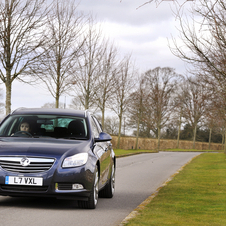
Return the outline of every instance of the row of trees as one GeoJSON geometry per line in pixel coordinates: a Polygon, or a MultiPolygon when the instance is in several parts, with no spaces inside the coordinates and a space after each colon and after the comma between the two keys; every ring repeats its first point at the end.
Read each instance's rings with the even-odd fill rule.
{"type": "MultiPolygon", "coordinates": [[[[158,67],[148,71],[140,76],[136,81],[136,85],[127,94],[127,98],[123,105],[125,110],[122,119],[122,124],[119,124],[119,117],[108,116],[105,123],[105,130],[111,134],[118,135],[120,131],[123,134],[127,133],[136,136],[137,140],[135,148],[137,147],[139,137],[158,138],[158,149],[161,138],[170,139],[177,139],[177,147],[179,147],[179,140],[193,140],[193,148],[195,148],[195,141],[209,142],[209,148],[212,141],[213,142],[224,142],[226,125],[224,124],[225,117],[220,106],[216,108],[216,102],[219,92],[211,92],[211,87],[199,80],[198,76],[186,78],[176,73],[174,69],[167,67],[163,68],[158,67]]],[[[115,100],[112,97],[112,104],[115,100]]]]}
{"type": "MultiPolygon", "coordinates": [[[[145,110],[143,121],[146,122],[146,127],[152,131],[159,140],[160,135],[158,134],[165,125],[165,118],[167,123],[172,122],[174,118],[179,119],[177,122],[178,128],[178,143],[179,141],[181,126],[187,123],[184,128],[190,126],[193,130],[193,147],[195,146],[196,134],[200,127],[205,125],[209,130],[209,141],[211,141],[212,129],[217,130],[219,134],[222,134],[222,142],[224,141],[226,134],[226,86],[225,56],[226,42],[225,29],[226,31],[225,22],[226,8],[225,1],[221,0],[201,0],[197,1],[193,1],[192,7],[189,16],[183,15],[182,4],[175,13],[176,17],[179,21],[179,29],[180,35],[179,40],[174,38],[171,47],[172,53],[190,65],[188,71],[190,75],[184,82],[180,82],[176,92],[171,93],[174,99],[167,107],[173,107],[173,115],[170,110],[165,114],[164,109],[159,106],[152,110],[151,114],[145,110]],[[155,116],[148,126],[146,118],[148,114],[150,119],[155,112],[155,116]],[[171,114],[171,120],[166,116],[171,114]],[[152,128],[154,119],[156,125],[152,128]]],[[[142,91],[136,91],[139,93],[137,106],[140,106],[134,118],[137,120],[137,135],[138,137],[141,112],[141,101],[144,96],[141,98],[142,91]]],[[[159,102],[159,96],[157,96],[155,103],[159,102]]],[[[164,93],[163,87],[160,93],[164,93]]],[[[161,103],[166,102],[163,98],[161,103]]],[[[153,1],[149,1],[145,3],[150,3],[153,1]]],[[[164,85],[164,82],[159,83],[164,85]]],[[[226,152],[226,144],[225,149],[226,152]]]]}
{"type": "Polygon", "coordinates": [[[162,68],[158,67],[141,74],[135,69],[130,55],[121,57],[115,46],[103,37],[101,30],[90,15],[85,15],[78,11],[74,1],[53,0],[52,2],[41,0],[5,0],[0,2],[0,78],[6,87],[6,114],[11,111],[11,89],[13,81],[17,79],[22,81],[37,82],[37,79],[46,85],[48,90],[55,100],[55,107],[59,108],[59,97],[66,93],[74,97],[71,106],[75,108],[91,109],[101,111],[102,125],[105,129],[105,113],[107,108],[114,111],[118,118],[118,146],[119,146],[123,121],[127,121],[131,126],[135,128],[137,139],[141,134],[158,138],[158,140],[171,129],[176,127],[178,143],[180,136],[180,130],[189,125],[193,130],[193,140],[195,145],[196,135],[201,126],[207,126],[211,132],[213,128],[218,128],[220,134],[225,131],[225,111],[226,107],[225,76],[225,56],[224,52],[225,46],[225,6],[224,1],[200,1],[194,5],[194,17],[200,19],[200,26],[197,30],[197,23],[190,27],[190,21],[184,21],[180,11],[176,12],[180,22],[182,47],[175,39],[171,49],[173,53],[193,66],[189,77],[185,78],[175,72],[175,70],[169,67],[162,68]]]}
{"type": "Polygon", "coordinates": [[[77,6],[73,0],[52,0],[52,2],[43,0],[5,0],[0,2],[0,79],[5,84],[6,90],[6,99],[5,104],[6,114],[11,113],[11,94],[12,84],[15,79],[33,84],[39,81],[45,84],[49,92],[55,98],[55,107],[59,108],[59,100],[60,96],[67,93],[76,97],[74,102],[79,101],[85,109],[91,108],[94,102],[98,99],[98,105],[104,115],[106,101],[114,90],[114,84],[120,85],[120,78],[116,79],[117,76],[130,73],[131,56],[119,56],[117,48],[104,37],[101,31],[100,26],[96,23],[91,15],[85,15],[77,9],[77,6]]]}
{"type": "Polygon", "coordinates": [[[136,125],[136,134],[138,140],[139,135],[146,132],[146,136],[150,136],[150,132],[159,140],[162,135],[170,131],[169,128],[176,128],[178,143],[181,136],[181,127],[185,132],[188,128],[192,129],[193,148],[194,148],[197,134],[208,129],[209,133],[208,141],[211,142],[213,131],[222,137],[222,142],[224,142],[226,134],[226,90],[225,51],[226,47],[225,26],[225,22],[226,8],[225,1],[221,0],[207,1],[201,0],[196,2],[192,6],[189,17],[184,17],[183,12],[180,7],[176,14],[179,24],[180,35],[179,40],[174,38],[171,47],[172,53],[192,66],[188,68],[189,76],[185,79],[175,73],[173,69],[169,68],[155,68],[144,73],[136,83],[137,85],[128,98],[131,99],[127,103],[128,116],[132,125],[136,125]]]}
{"type": "Polygon", "coordinates": [[[61,95],[66,94],[74,96],[72,105],[77,108],[80,106],[84,109],[97,108],[101,110],[103,128],[106,108],[110,106],[119,117],[120,129],[122,122],[122,116],[125,111],[125,102],[127,101],[128,91],[134,87],[132,76],[135,72],[132,64],[131,55],[120,56],[118,51],[114,44],[105,38],[102,33],[99,25],[95,21],[91,15],[85,15],[77,9],[77,6],[73,0],[54,0],[50,1],[40,0],[4,0],[0,2],[0,79],[4,83],[6,90],[5,110],[7,114],[11,112],[11,95],[12,85],[15,79],[32,84],[39,82],[44,83],[49,92],[55,100],[55,107],[59,108],[59,99],[61,95]]]}
{"type": "MultiPolygon", "coordinates": [[[[178,57],[192,66],[189,69],[189,73],[197,78],[197,80],[201,82],[200,90],[207,89],[209,102],[207,102],[208,106],[207,123],[210,129],[213,128],[213,125],[218,123],[221,133],[225,133],[226,121],[226,69],[225,64],[226,60],[225,56],[226,44],[226,32],[225,34],[226,26],[225,22],[226,8],[225,1],[221,0],[209,0],[211,1],[198,0],[193,6],[189,19],[185,17],[181,12],[178,17],[180,24],[180,42],[174,40],[172,51],[178,57]]],[[[226,144],[225,146],[225,153],[226,151],[226,144]]]]}

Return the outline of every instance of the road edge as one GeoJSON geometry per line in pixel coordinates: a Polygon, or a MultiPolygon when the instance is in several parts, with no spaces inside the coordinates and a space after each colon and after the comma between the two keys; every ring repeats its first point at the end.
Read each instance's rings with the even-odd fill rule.
{"type": "Polygon", "coordinates": [[[172,175],[159,187],[146,199],[139,205],[126,217],[123,220],[118,226],[123,226],[138,215],[140,210],[143,210],[146,206],[147,205],[157,196],[159,191],[171,181],[179,172],[183,170],[185,166],[186,166],[192,161],[200,155],[203,153],[200,153],[191,159],[185,164],[180,168],[172,175]]]}

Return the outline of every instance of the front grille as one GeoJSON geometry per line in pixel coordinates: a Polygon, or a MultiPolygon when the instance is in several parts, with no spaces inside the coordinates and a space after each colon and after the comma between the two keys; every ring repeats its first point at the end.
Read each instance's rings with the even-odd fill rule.
{"type": "Polygon", "coordinates": [[[72,190],[72,184],[70,183],[58,183],[58,190],[72,190]]]}
{"type": "Polygon", "coordinates": [[[48,186],[21,186],[15,185],[17,186],[13,185],[0,185],[1,189],[5,191],[10,191],[15,192],[19,191],[18,192],[22,191],[27,192],[25,191],[30,192],[46,192],[48,190],[48,186]]]}
{"type": "Polygon", "coordinates": [[[0,157],[0,164],[1,168],[5,170],[10,172],[21,173],[38,173],[48,171],[52,166],[55,160],[50,158],[31,157],[16,157],[12,156],[14,157],[0,157]],[[28,159],[29,163],[30,164],[26,166],[22,166],[21,161],[21,160],[25,158],[28,159]]]}

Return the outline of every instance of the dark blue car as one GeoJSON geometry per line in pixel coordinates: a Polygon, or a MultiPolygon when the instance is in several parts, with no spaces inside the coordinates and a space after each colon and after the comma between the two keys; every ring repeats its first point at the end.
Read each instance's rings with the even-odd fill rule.
{"type": "Polygon", "coordinates": [[[21,108],[13,112],[3,120],[0,126],[0,195],[20,197],[20,196],[53,197],[64,199],[78,200],[78,204],[80,208],[95,209],[99,197],[113,198],[115,185],[115,168],[116,164],[115,155],[111,143],[111,136],[103,132],[100,124],[96,118],[87,111],[80,111],[60,109],[31,109],[21,108]]]}

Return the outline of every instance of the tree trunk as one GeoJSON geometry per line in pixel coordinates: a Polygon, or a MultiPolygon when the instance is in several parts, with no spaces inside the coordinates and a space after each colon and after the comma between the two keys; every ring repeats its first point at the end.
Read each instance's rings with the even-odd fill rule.
{"type": "Polygon", "coordinates": [[[226,154],[226,142],[225,144],[226,138],[225,140],[226,136],[226,130],[225,128],[225,133],[224,138],[225,136],[224,141],[224,154],[226,154]]]}
{"type": "Polygon", "coordinates": [[[181,114],[180,116],[178,130],[177,143],[176,149],[177,148],[179,148],[179,141],[180,137],[181,123],[181,114]]]}
{"type": "Polygon", "coordinates": [[[119,118],[119,127],[118,138],[117,145],[117,149],[119,149],[120,145],[121,132],[122,120],[122,115],[120,115],[119,118]]]}
{"type": "Polygon", "coordinates": [[[159,152],[160,148],[160,135],[161,129],[159,125],[158,127],[158,138],[157,149],[159,152]]]}
{"type": "Polygon", "coordinates": [[[102,116],[101,123],[102,127],[103,131],[105,127],[104,119],[105,121],[105,104],[104,102],[101,108],[102,116]]]}
{"type": "Polygon", "coordinates": [[[197,129],[197,125],[195,125],[195,127],[193,131],[193,149],[195,149],[196,135],[197,129]]]}
{"type": "Polygon", "coordinates": [[[222,135],[222,151],[224,148],[224,146],[225,134],[223,131],[221,135],[222,135]]]}
{"type": "Polygon", "coordinates": [[[55,108],[59,108],[59,96],[60,95],[56,94],[55,101],[55,108]]]}
{"type": "Polygon", "coordinates": [[[90,100],[89,102],[90,95],[89,97],[90,93],[89,95],[90,91],[88,90],[87,89],[85,96],[85,107],[84,105],[85,109],[85,110],[89,109],[89,108],[90,100]]]}
{"type": "Polygon", "coordinates": [[[61,58],[60,54],[61,50],[61,46],[57,47],[59,48],[59,54],[57,60],[57,76],[56,85],[56,89],[55,104],[55,108],[59,108],[59,104],[60,92],[60,85],[61,69],[61,58]]]}
{"type": "Polygon", "coordinates": [[[137,150],[138,145],[139,131],[140,117],[139,115],[137,125],[137,130],[136,139],[135,150],[137,150]]]}
{"type": "Polygon", "coordinates": [[[212,132],[212,128],[210,128],[209,137],[209,149],[210,151],[211,140],[212,132]]]}
{"type": "Polygon", "coordinates": [[[6,90],[6,98],[5,105],[6,115],[8,115],[11,111],[11,100],[12,88],[12,84],[10,78],[10,74],[9,76],[7,71],[7,76],[5,84],[6,90]]]}

